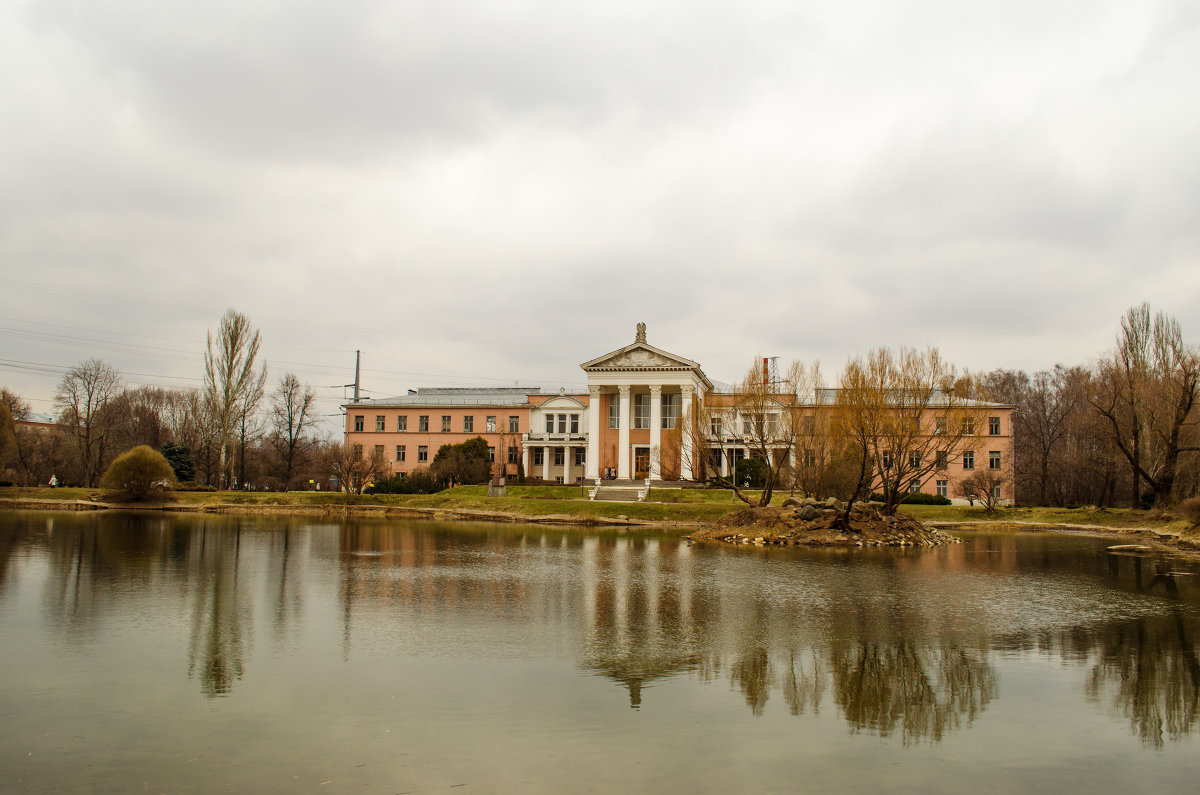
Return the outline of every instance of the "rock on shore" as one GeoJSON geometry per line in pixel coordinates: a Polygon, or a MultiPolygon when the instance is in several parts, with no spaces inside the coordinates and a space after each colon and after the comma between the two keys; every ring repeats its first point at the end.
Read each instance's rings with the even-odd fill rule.
{"type": "Polygon", "coordinates": [[[782,507],[752,507],[726,515],[711,527],[693,533],[689,537],[695,540],[713,540],[736,544],[873,547],[882,546],[909,547],[931,547],[962,541],[948,533],[929,527],[910,517],[902,515],[885,516],[870,504],[854,505],[846,528],[836,526],[846,506],[834,499],[820,503],[810,498],[801,499],[789,498],[782,507]]]}

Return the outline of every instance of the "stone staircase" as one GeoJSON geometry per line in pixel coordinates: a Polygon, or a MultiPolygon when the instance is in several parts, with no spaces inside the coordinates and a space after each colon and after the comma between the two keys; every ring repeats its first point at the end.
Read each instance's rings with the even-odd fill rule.
{"type": "Polygon", "coordinates": [[[609,501],[636,502],[641,499],[640,488],[632,486],[613,486],[601,486],[595,489],[595,492],[591,499],[597,501],[609,501]]]}

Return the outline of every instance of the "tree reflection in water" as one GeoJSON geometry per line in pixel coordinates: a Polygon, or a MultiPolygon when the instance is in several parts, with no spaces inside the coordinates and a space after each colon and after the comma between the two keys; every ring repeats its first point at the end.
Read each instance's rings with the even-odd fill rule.
{"type": "Polygon", "coordinates": [[[238,521],[233,528],[212,528],[206,521],[192,536],[199,535],[199,543],[193,547],[193,570],[197,572],[197,581],[193,593],[192,621],[188,653],[188,677],[198,674],[202,692],[209,697],[228,695],[235,681],[243,677],[247,638],[253,613],[250,604],[241,592],[238,573],[242,526],[238,521]]]}
{"type": "MultiPolygon", "coordinates": [[[[1043,657],[1087,672],[1079,695],[1121,720],[1146,744],[1157,747],[1196,732],[1200,682],[1196,635],[1200,577],[1175,577],[1170,560],[1117,558],[1083,551],[1078,539],[991,536],[978,544],[910,556],[779,556],[762,560],[690,548],[676,539],[438,525],[349,523],[291,533],[285,523],[255,522],[253,533],[231,518],[110,515],[69,517],[20,516],[0,529],[0,597],[12,598],[27,560],[41,555],[51,563],[37,607],[62,639],[86,649],[103,637],[107,623],[155,610],[176,623],[187,648],[187,674],[210,697],[226,695],[245,677],[253,639],[253,595],[264,594],[263,617],[281,645],[312,629],[302,610],[305,599],[320,600],[327,580],[309,575],[320,566],[337,566],[338,580],[329,596],[338,600],[344,657],[349,659],[352,629],[369,638],[378,618],[404,606],[452,631],[458,626],[499,626],[515,637],[527,629],[541,638],[567,638],[581,667],[620,684],[636,710],[653,683],[692,674],[704,683],[725,681],[755,715],[765,715],[773,692],[797,716],[833,706],[850,731],[899,737],[905,744],[940,740],[974,722],[1001,693],[992,657],[1043,657]]],[[[489,652],[472,633],[454,635],[459,650],[489,652]]]]}
{"type": "Polygon", "coordinates": [[[947,731],[959,729],[964,719],[968,726],[998,693],[996,675],[985,655],[956,641],[944,640],[936,647],[922,647],[908,640],[893,640],[889,642],[834,643],[829,655],[834,699],[854,732],[870,728],[886,738],[898,730],[905,745],[924,739],[939,742],[947,731]]]}

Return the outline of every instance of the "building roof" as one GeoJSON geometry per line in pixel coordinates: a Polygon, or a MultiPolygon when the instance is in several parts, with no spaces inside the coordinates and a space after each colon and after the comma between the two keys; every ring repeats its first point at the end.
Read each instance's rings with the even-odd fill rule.
{"type": "Polygon", "coordinates": [[[539,387],[429,387],[411,390],[405,395],[383,398],[365,399],[343,403],[345,409],[359,408],[414,407],[489,406],[520,406],[528,404],[528,395],[542,393],[539,387]]]}

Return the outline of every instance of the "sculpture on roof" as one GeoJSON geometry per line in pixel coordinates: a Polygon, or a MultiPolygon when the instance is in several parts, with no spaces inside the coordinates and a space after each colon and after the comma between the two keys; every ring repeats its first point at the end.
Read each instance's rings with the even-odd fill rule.
{"type": "Polygon", "coordinates": [[[646,343],[646,324],[643,322],[638,322],[636,329],[635,343],[646,343]]]}

